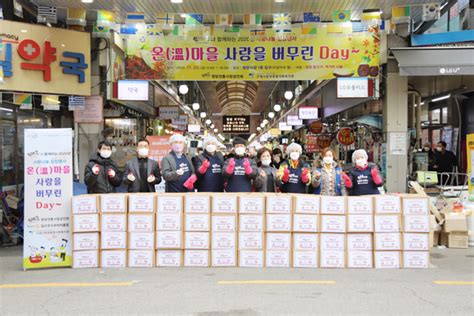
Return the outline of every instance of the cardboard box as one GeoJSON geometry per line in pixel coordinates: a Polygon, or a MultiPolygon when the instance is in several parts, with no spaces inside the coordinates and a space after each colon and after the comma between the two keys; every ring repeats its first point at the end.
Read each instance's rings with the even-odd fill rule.
{"type": "Polygon", "coordinates": [[[186,213],[185,216],[185,230],[188,231],[210,231],[210,214],[208,213],[186,213]]]}
{"type": "Polygon", "coordinates": [[[403,233],[403,250],[408,251],[428,251],[429,249],[429,234],[427,233],[403,233]]]}
{"type": "Polygon", "coordinates": [[[148,233],[134,232],[130,232],[132,233],[129,233],[129,249],[138,250],[154,250],[155,248],[155,234],[154,232],[148,233]]]}
{"type": "Polygon", "coordinates": [[[128,194],[128,211],[131,213],[135,212],[144,213],[144,212],[151,213],[155,212],[155,194],[139,193],[128,194]]]}
{"type": "Polygon", "coordinates": [[[401,233],[375,233],[374,236],[375,246],[375,250],[377,251],[388,250],[401,250],[401,233]]]}
{"type": "Polygon", "coordinates": [[[101,235],[101,249],[126,249],[127,247],[127,233],[125,232],[102,232],[101,235]]]}
{"type": "Polygon", "coordinates": [[[264,233],[262,232],[240,232],[239,235],[239,240],[238,247],[239,245],[239,250],[262,250],[264,249],[263,245],[264,245],[263,239],[264,241],[264,233]]]}
{"type": "Polygon", "coordinates": [[[318,219],[319,215],[305,214],[293,214],[293,231],[296,232],[318,232],[319,222],[318,224],[318,219]]]}
{"type": "Polygon", "coordinates": [[[98,267],[99,257],[99,252],[96,250],[84,250],[82,251],[73,251],[73,261],[72,268],[96,268],[98,267]]]}
{"type": "Polygon", "coordinates": [[[375,264],[375,268],[378,269],[399,269],[401,266],[401,252],[399,251],[375,251],[374,254],[375,264]]]}
{"type": "Polygon", "coordinates": [[[215,232],[236,232],[237,228],[237,215],[232,214],[222,215],[213,214],[211,219],[212,221],[212,231],[215,232]]]}
{"type": "Polygon", "coordinates": [[[348,214],[373,214],[373,208],[374,200],[373,196],[369,195],[365,195],[367,196],[351,196],[347,198],[348,210],[348,214]]]}
{"type": "Polygon", "coordinates": [[[394,215],[383,214],[385,215],[376,214],[374,217],[374,228],[376,233],[393,232],[400,232],[401,230],[401,220],[400,215],[392,214],[394,215]]]}
{"type": "Polygon", "coordinates": [[[215,233],[213,232],[211,235],[211,249],[217,249],[221,250],[228,249],[235,249],[237,248],[236,237],[236,232],[228,233],[219,232],[215,233]]]}
{"type": "Polygon", "coordinates": [[[292,197],[290,194],[274,193],[268,193],[266,196],[266,214],[292,214],[292,197]]]}
{"type": "Polygon", "coordinates": [[[79,232],[99,232],[99,214],[76,214],[78,215],[73,215],[73,231],[74,233],[79,232]]]}
{"type": "Polygon", "coordinates": [[[126,194],[118,193],[116,194],[101,194],[100,197],[100,212],[103,213],[126,213],[127,211],[127,198],[126,194]]]}
{"type": "Polygon", "coordinates": [[[239,216],[239,231],[242,232],[263,232],[264,230],[264,215],[260,215],[258,214],[254,215],[246,214],[242,214],[240,215],[239,216]]]}
{"type": "Polygon", "coordinates": [[[292,224],[292,220],[291,222],[292,217],[291,214],[267,214],[266,217],[266,231],[269,232],[291,232],[292,224]]]}
{"type": "Polygon", "coordinates": [[[208,232],[186,232],[185,235],[185,249],[207,250],[210,248],[210,233],[208,232]]]}
{"type": "Polygon", "coordinates": [[[183,251],[181,250],[157,250],[156,253],[156,258],[155,262],[157,267],[181,267],[183,264],[183,251]]]}
{"type": "Polygon", "coordinates": [[[432,247],[439,244],[440,231],[434,231],[434,227],[437,225],[437,221],[435,216],[432,214],[429,215],[430,219],[430,223],[429,242],[429,249],[434,248],[432,247]]]}
{"type": "Polygon", "coordinates": [[[447,247],[450,248],[464,249],[468,248],[468,241],[469,237],[468,232],[452,232],[447,234],[447,247]]]}
{"type": "Polygon", "coordinates": [[[321,234],[320,235],[320,247],[321,251],[345,251],[346,248],[345,243],[346,239],[346,235],[342,234],[329,234],[323,233],[321,234]]]}
{"type": "Polygon", "coordinates": [[[212,249],[211,252],[211,266],[214,267],[236,267],[237,265],[237,254],[236,249],[212,249]]]}
{"type": "Polygon", "coordinates": [[[126,232],[127,230],[127,214],[123,213],[103,213],[100,215],[101,225],[101,231],[104,232],[126,232]]]}
{"type": "Polygon", "coordinates": [[[132,214],[128,214],[128,231],[131,232],[153,232],[155,228],[155,215],[153,214],[141,213],[134,213],[132,214]]]}
{"type": "Polygon", "coordinates": [[[425,269],[430,267],[429,266],[429,252],[427,251],[404,251],[403,254],[403,268],[425,269]]]}
{"type": "Polygon", "coordinates": [[[443,230],[448,233],[453,232],[466,232],[468,231],[467,222],[467,218],[465,214],[461,213],[446,213],[445,215],[445,219],[444,223],[443,230]]]}
{"type": "Polygon", "coordinates": [[[294,212],[296,213],[309,214],[319,214],[320,210],[320,196],[318,195],[306,194],[294,194],[294,212]]]}
{"type": "Polygon", "coordinates": [[[99,248],[99,233],[77,233],[73,234],[73,250],[75,251],[92,250],[98,250],[99,248]]]}
{"type": "Polygon", "coordinates": [[[410,232],[429,233],[430,229],[429,222],[430,224],[429,215],[405,215],[404,218],[404,231],[406,232],[410,232]]]}
{"type": "Polygon", "coordinates": [[[396,195],[385,194],[383,195],[376,195],[375,198],[375,213],[378,214],[400,214],[401,212],[401,200],[400,196],[396,195]]]}
{"type": "Polygon", "coordinates": [[[293,255],[292,266],[295,268],[317,268],[318,266],[318,260],[317,251],[293,251],[293,255]]]}
{"type": "Polygon", "coordinates": [[[346,197],[340,196],[321,196],[321,214],[346,215],[346,197]]]}
{"type": "Polygon", "coordinates": [[[103,268],[124,268],[126,267],[127,259],[127,251],[125,250],[102,250],[100,253],[100,263],[101,261],[100,267],[103,268]]]}
{"type": "Polygon", "coordinates": [[[369,251],[373,250],[373,241],[372,234],[366,233],[354,233],[352,234],[347,234],[346,243],[347,241],[347,250],[350,251],[369,251]]]}
{"type": "Polygon", "coordinates": [[[210,213],[211,206],[210,205],[210,197],[209,193],[194,193],[190,194],[186,194],[185,197],[185,212],[188,213],[210,213]]]}
{"type": "Polygon", "coordinates": [[[357,214],[350,214],[347,219],[348,223],[347,224],[347,232],[355,233],[358,232],[374,232],[373,215],[357,214]]]}
{"type": "Polygon", "coordinates": [[[267,251],[268,250],[282,250],[287,251],[291,250],[291,234],[289,233],[266,233],[266,240],[265,242],[267,251]]]}
{"type": "Polygon", "coordinates": [[[336,215],[321,215],[321,225],[320,232],[327,233],[345,233],[346,231],[346,216],[336,215]]]}
{"type": "Polygon", "coordinates": [[[129,250],[128,253],[128,267],[143,268],[151,268],[155,266],[155,261],[154,263],[155,256],[155,252],[152,250],[129,250]]]}
{"type": "Polygon", "coordinates": [[[405,215],[429,215],[429,204],[428,197],[416,196],[415,194],[413,197],[409,197],[405,195],[405,196],[402,197],[403,213],[405,215]]]}
{"type": "Polygon", "coordinates": [[[156,215],[156,230],[159,231],[171,231],[182,230],[182,224],[183,218],[182,213],[179,212],[175,213],[162,213],[158,212],[156,215]]]}
{"type": "Polygon", "coordinates": [[[373,268],[373,252],[371,251],[349,251],[347,255],[347,267],[350,268],[373,268]]]}
{"type": "Polygon", "coordinates": [[[345,266],[345,251],[324,250],[326,251],[321,250],[320,255],[320,267],[323,268],[344,268],[345,266]]]}
{"type": "Polygon", "coordinates": [[[239,267],[261,268],[264,266],[264,254],[263,250],[241,250],[238,255],[239,261],[239,267]]]}
{"type": "Polygon", "coordinates": [[[311,233],[294,233],[293,236],[293,250],[296,251],[318,251],[319,249],[319,234],[311,233]]]}
{"type": "Polygon", "coordinates": [[[239,198],[239,213],[241,214],[245,214],[249,213],[254,214],[264,214],[265,210],[265,197],[263,194],[255,193],[251,193],[253,194],[249,194],[241,195],[239,198]]]}
{"type": "Polygon", "coordinates": [[[289,268],[290,266],[290,251],[266,250],[265,255],[265,266],[269,268],[274,268],[272,267],[281,268],[289,268]]]}
{"type": "Polygon", "coordinates": [[[237,213],[238,211],[238,198],[239,194],[229,193],[214,193],[212,196],[212,212],[215,213],[237,213]]]}
{"type": "Polygon", "coordinates": [[[158,231],[156,234],[156,248],[159,249],[182,249],[183,244],[182,239],[183,241],[183,233],[180,231],[158,231]]]}
{"type": "Polygon", "coordinates": [[[208,250],[185,250],[184,253],[184,266],[189,267],[209,267],[210,263],[210,251],[208,250]]]}
{"type": "Polygon", "coordinates": [[[182,213],[184,209],[183,204],[184,204],[183,199],[184,194],[178,193],[163,193],[157,195],[157,213],[182,213]]]}
{"type": "Polygon", "coordinates": [[[83,214],[98,213],[98,204],[97,195],[87,194],[83,194],[85,195],[73,196],[72,201],[72,206],[73,214],[83,214]]]}

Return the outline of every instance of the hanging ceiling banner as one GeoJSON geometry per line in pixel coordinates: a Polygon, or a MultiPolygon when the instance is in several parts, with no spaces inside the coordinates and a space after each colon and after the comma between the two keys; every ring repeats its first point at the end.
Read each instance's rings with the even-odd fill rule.
{"type": "Polygon", "coordinates": [[[340,77],[363,77],[378,76],[380,48],[380,37],[375,27],[371,32],[343,33],[333,34],[325,32],[323,27],[315,36],[301,35],[301,28],[293,28],[291,35],[237,36],[184,37],[180,36],[147,36],[143,34],[131,35],[127,37],[126,52],[126,79],[180,80],[184,78],[191,80],[243,80],[254,81],[277,80],[311,80],[330,79],[340,77]]]}

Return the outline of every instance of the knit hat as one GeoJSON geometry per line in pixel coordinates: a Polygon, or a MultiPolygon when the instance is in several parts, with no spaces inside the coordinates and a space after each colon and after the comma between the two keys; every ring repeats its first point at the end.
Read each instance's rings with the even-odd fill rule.
{"type": "Polygon", "coordinates": [[[233,141],[233,146],[235,147],[237,145],[244,145],[246,146],[247,144],[246,140],[240,137],[235,137],[233,141]]]}
{"type": "Polygon", "coordinates": [[[203,147],[204,149],[208,144],[209,143],[213,143],[217,146],[219,143],[217,139],[215,137],[211,136],[206,136],[208,137],[204,138],[203,143],[202,141],[203,147]]]}
{"type": "Polygon", "coordinates": [[[175,142],[186,142],[186,140],[184,136],[180,134],[173,134],[170,138],[170,144],[174,143],[175,142]]]}
{"type": "Polygon", "coordinates": [[[368,160],[368,156],[365,150],[363,149],[357,149],[359,150],[355,150],[352,155],[352,162],[355,163],[356,161],[356,157],[362,156],[363,157],[367,160],[368,160]]]}
{"type": "Polygon", "coordinates": [[[296,143],[292,143],[287,147],[286,151],[289,156],[290,152],[297,151],[298,151],[301,156],[303,149],[302,151],[302,146],[296,143]]]}

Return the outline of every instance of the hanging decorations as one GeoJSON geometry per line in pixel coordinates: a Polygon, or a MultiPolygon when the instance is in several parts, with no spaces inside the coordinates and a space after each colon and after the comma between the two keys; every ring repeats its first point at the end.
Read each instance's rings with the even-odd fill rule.
{"type": "Polygon", "coordinates": [[[320,149],[324,149],[325,148],[330,147],[331,144],[333,139],[331,135],[329,134],[321,134],[317,139],[317,144],[320,149]]]}
{"type": "Polygon", "coordinates": [[[352,130],[352,128],[348,127],[343,127],[345,128],[341,128],[337,134],[337,139],[339,143],[340,144],[344,146],[349,146],[355,143],[356,138],[352,130]]]}
{"type": "Polygon", "coordinates": [[[310,128],[311,133],[315,134],[319,134],[321,133],[323,129],[323,125],[321,120],[318,120],[311,123],[310,128]]]}

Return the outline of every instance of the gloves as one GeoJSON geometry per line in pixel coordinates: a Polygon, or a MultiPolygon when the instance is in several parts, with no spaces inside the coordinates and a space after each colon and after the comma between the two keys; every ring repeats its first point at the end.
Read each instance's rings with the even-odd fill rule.
{"type": "Polygon", "coordinates": [[[352,188],[353,184],[351,179],[347,174],[343,172],[341,175],[344,182],[344,184],[346,187],[347,188],[352,188]]]}
{"type": "Polygon", "coordinates": [[[315,170],[314,173],[315,179],[319,179],[321,177],[321,173],[317,170],[315,170]]]}
{"type": "Polygon", "coordinates": [[[383,180],[379,172],[377,167],[373,167],[371,170],[371,175],[374,182],[377,186],[379,186],[383,184],[383,180]]]}
{"type": "Polygon", "coordinates": [[[197,176],[193,174],[191,177],[189,177],[183,185],[186,189],[191,190],[195,189],[194,188],[194,183],[196,182],[197,178],[197,176]]]}
{"type": "Polygon", "coordinates": [[[250,162],[247,158],[245,158],[243,164],[245,170],[245,174],[248,175],[252,173],[253,172],[250,162]]]}
{"type": "Polygon", "coordinates": [[[147,179],[147,180],[149,183],[153,183],[156,179],[154,175],[152,173],[147,179]]]}
{"type": "Polygon", "coordinates": [[[309,169],[307,168],[306,167],[303,171],[301,179],[304,184],[305,182],[305,184],[309,182],[310,178],[309,169]]]}
{"type": "Polygon", "coordinates": [[[205,159],[207,160],[204,160],[200,168],[199,169],[200,174],[205,174],[210,165],[210,164],[209,160],[205,159]]]}
{"type": "Polygon", "coordinates": [[[96,164],[92,167],[92,171],[94,175],[98,175],[100,170],[99,166],[100,165],[96,164]]]}
{"type": "Polygon", "coordinates": [[[184,174],[184,170],[181,168],[176,171],[178,176],[182,176],[184,174]]]}
{"type": "Polygon", "coordinates": [[[288,168],[285,168],[283,174],[282,178],[282,182],[286,182],[285,183],[289,181],[290,172],[288,168]]]}
{"type": "Polygon", "coordinates": [[[232,157],[229,161],[229,162],[228,166],[226,170],[227,174],[232,174],[234,173],[235,163],[234,157],[233,159],[232,157]]]}
{"type": "Polygon", "coordinates": [[[116,174],[114,170],[112,169],[108,169],[107,174],[109,178],[114,178],[116,174]]]}
{"type": "Polygon", "coordinates": [[[127,176],[127,178],[130,182],[134,182],[136,178],[135,177],[133,174],[133,173],[130,172],[127,176]]]}

